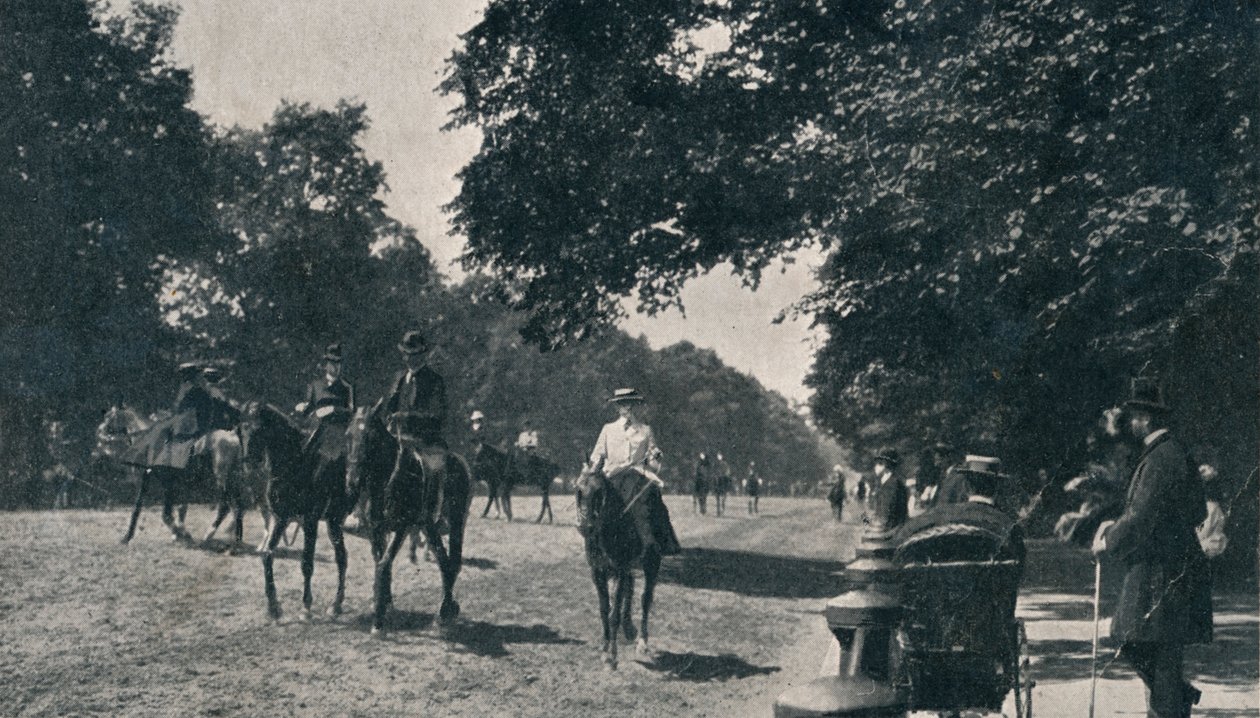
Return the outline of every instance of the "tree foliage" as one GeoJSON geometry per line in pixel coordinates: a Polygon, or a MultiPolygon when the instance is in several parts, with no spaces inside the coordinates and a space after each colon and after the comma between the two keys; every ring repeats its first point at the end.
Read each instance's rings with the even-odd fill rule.
{"type": "Polygon", "coordinates": [[[525,335],[546,345],[576,338],[618,315],[617,297],[635,294],[647,310],[675,302],[684,280],[728,261],[753,284],[768,260],[810,243],[831,251],[818,288],[799,307],[830,332],[810,377],[818,422],[848,440],[872,443],[939,432],[957,440],[996,443],[1028,467],[1063,457],[1063,435],[1092,422],[1096,410],[1122,393],[1124,378],[1167,350],[1196,297],[1256,244],[1257,15],[1249,3],[938,3],[927,0],[833,3],[738,0],[720,3],[499,0],[491,5],[451,61],[445,89],[463,97],[452,123],[484,126],[486,143],[462,173],[463,190],[452,204],[457,228],[469,237],[468,263],[495,271],[510,302],[532,313],[525,335]]]}

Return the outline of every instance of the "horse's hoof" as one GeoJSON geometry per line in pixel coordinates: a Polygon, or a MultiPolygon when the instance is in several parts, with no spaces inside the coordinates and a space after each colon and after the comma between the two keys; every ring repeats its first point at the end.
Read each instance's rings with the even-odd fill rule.
{"type": "Polygon", "coordinates": [[[334,604],[328,608],[326,613],[328,617],[335,618],[341,616],[343,612],[342,606],[338,604],[334,604]]]}
{"type": "Polygon", "coordinates": [[[271,619],[276,622],[279,622],[282,616],[282,610],[278,604],[273,604],[268,606],[268,614],[271,619]]]}
{"type": "Polygon", "coordinates": [[[657,656],[656,652],[651,648],[645,640],[640,639],[636,644],[636,656],[638,660],[645,662],[653,662],[656,660],[657,656]]]}
{"type": "Polygon", "coordinates": [[[300,620],[304,622],[310,622],[312,619],[312,613],[310,607],[304,607],[300,613],[300,620]]]}
{"type": "Polygon", "coordinates": [[[442,621],[449,622],[459,617],[461,611],[459,603],[453,600],[448,602],[443,603],[439,611],[439,617],[442,621]]]}
{"type": "Polygon", "coordinates": [[[603,658],[603,663],[605,670],[610,671],[615,671],[617,668],[617,659],[611,656],[605,655],[603,658]]]}
{"type": "Polygon", "coordinates": [[[637,638],[637,631],[633,624],[627,621],[623,627],[623,634],[626,640],[633,641],[637,638]]]}
{"type": "Polygon", "coordinates": [[[370,631],[371,637],[379,639],[384,637],[383,629],[377,626],[373,626],[370,631]]]}

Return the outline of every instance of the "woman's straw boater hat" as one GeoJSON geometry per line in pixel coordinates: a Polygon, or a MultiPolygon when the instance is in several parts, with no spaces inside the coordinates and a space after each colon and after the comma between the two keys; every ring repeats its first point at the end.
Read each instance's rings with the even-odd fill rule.
{"type": "Polygon", "coordinates": [[[1124,408],[1140,410],[1157,413],[1166,413],[1171,408],[1165,403],[1162,391],[1157,381],[1151,377],[1137,377],[1132,380],[1130,390],[1130,398],[1124,402],[1124,408]]]}
{"type": "Polygon", "coordinates": [[[965,456],[963,464],[959,466],[959,470],[967,473],[974,474],[991,476],[999,478],[1007,478],[1006,475],[1001,473],[1001,462],[999,458],[969,454],[965,456]]]}
{"type": "Polygon", "coordinates": [[[204,369],[202,373],[206,381],[212,384],[216,384],[223,380],[226,376],[223,370],[214,366],[209,366],[204,369]]]}
{"type": "Polygon", "coordinates": [[[608,403],[618,404],[625,403],[643,403],[645,400],[638,390],[633,388],[620,388],[615,390],[612,397],[608,401],[608,403]]]}
{"type": "Polygon", "coordinates": [[[405,333],[402,340],[398,346],[399,350],[405,354],[417,354],[422,353],[428,350],[428,344],[423,334],[417,330],[412,330],[405,333]]]}
{"type": "Polygon", "coordinates": [[[339,363],[343,361],[343,354],[341,342],[335,342],[328,345],[322,359],[327,362],[337,362],[339,363]]]}
{"type": "Polygon", "coordinates": [[[470,421],[475,422],[483,420],[485,417],[484,413],[479,410],[474,410],[470,416],[470,421]]]}
{"type": "Polygon", "coordinates": [[[202,373],[202,365],[197,362],[186,362],[179,365],[177,369],[178,376],[182,379],[191,379],[196,377],[202,373]]]}

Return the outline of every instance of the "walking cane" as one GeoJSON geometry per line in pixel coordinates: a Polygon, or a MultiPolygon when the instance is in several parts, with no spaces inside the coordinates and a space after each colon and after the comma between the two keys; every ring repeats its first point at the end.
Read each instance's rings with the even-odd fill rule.
{"type": "Polygon", "coordinates": [[[1094,718],[1097,675],[1097,662],[1099,639],[1100,607],[1101,561],[1095,556],[1095,572],[1093,610],[1093,638],[1091,668],[1091,688],[1089,708],[1089,718],[1094,718]]]}

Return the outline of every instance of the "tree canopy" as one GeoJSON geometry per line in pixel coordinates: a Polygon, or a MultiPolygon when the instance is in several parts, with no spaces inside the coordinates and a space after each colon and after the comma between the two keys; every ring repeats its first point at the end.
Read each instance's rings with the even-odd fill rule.
{"type": "Polygon", "coordinates": [[[1250,3],[936,2],[921,0],[833,3],[738,0],[711,3],[494,1],[451,59],[444,89],[463,98],[451,122],[485,127],[482,151],[464,168],[462,190],[452,205],[457,228],[468,237],[467,263],[494,271],[513,305],[531,312],[525,335],[547,346],[581,337],[619,316],[618,296],[636,296],[649,311],[676,302],[683,281],[727,261],[753,285],[768,261],[810,244],[830,251],[818,288],[798,307],[830,332],[812,371],[813,409],[820,424],[859,443],[919,437],[929,430],[998,444],[1044,462],[1065,428],[1089,425],[1101,404],[1121,394],[1125,377],[1169,348],[1195,297],[1232,273],[1237,258],[1256,249],[1257,14],[1250,3]]]}

